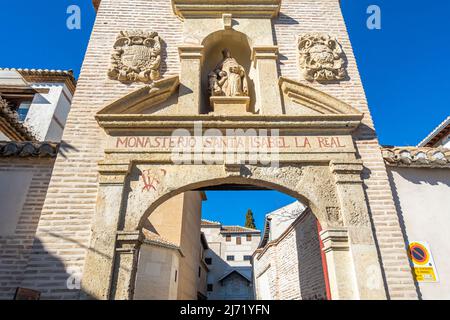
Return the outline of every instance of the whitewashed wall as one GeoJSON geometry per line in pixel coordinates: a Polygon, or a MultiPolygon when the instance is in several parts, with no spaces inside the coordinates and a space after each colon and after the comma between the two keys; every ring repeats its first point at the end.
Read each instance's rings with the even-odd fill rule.
{"type": "Polygon", "coordinates": [[[394,193],[394,197],[404,230],[404,234],[408,242],[424,241],[429,243],[440,280],[440,283],[422,283],[418,284],[423,299],[450,299],[450,184],[450,169],[412,168],[389,168],[389,174],[394,193]]]}
{"type": "Polygon", "coordinates": [[[31,128],[39,141],[46,141],[59,142],[62,136],[71,104],[72,95],[65,85],[62,83],[35,83],[31,86],[36,89],[47,89],[49,93],[40,93],[35,96],[31,104],[29,111],[25,120],[25,124],[31,128]]]}

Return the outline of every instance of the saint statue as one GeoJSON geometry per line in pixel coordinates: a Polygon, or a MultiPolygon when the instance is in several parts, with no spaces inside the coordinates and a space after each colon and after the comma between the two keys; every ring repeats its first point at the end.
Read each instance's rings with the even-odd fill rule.
{"type": "Polygon", "coordinates": [[[211,96],[224,96],[229,97],[248,96],[248,85],[247,76],[245,70],[232,56],[230,50],[226,49],[222,51],[223,55],[223,59],[208,76],[209,82],[209,90],[211,96]]]}

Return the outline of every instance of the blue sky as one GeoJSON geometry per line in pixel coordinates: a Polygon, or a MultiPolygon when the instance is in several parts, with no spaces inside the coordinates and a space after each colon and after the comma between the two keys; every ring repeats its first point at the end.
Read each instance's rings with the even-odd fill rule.
{"type": "MultiPolygon", "coordinates": [[[[415,145],[450,114],[450,47],[448,17],[450,13],[450,1],[436,1],[430,4],[420,0],[341,0],[342,7],[377,131],[382,144],[397,145],[415,145]],[[382,29],[372,31],[366,28],[367,7],[373,4],[380,5],[382,12],[382,29]]],[[[37,1],[27,0],[25,1],[9,1],[0,11],[0,33],[3,45],[0,55],[0,67],[44,68],[55,69],[73,69],[78,76],[95,17],[90,0],[43,0],[37,1]],[[82,29],[71,31],[66,28],[67,6],[78,3],[82,14],[82,29]]],[[[282,205],[290,203],[292,199],[274,192],[264,192],[262,197],[257,192],[247,193],[229,193],[225,195],[209,192],[205,210],[210,218],[215,220],[222,216],[224,223],[242,224],[248,206],[255,211],[258,227],[261,227],[264,214],[282,205]]]]}

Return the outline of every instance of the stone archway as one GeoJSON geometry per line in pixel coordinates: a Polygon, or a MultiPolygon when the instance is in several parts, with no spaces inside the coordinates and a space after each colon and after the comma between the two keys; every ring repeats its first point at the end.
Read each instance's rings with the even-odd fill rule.
{"type": "Polygon", "coordinates": [[[133,289],[139,249],[142,242],[142,234],[141,230],[143,222],[159,204],[176,194],[192,189],[221,184],[251,184],[278,190],[293,196],[309,205],[324,229],[320,235],[323,242],[329,276],[332,299],[381,299],[385,297],[379,262],[371,230],[360,177],[361,165],[357,160],[352,162],[335,162],[319,165],[283,165],[276,169],[267,167],[243,165],[177,166],[170,164],[130,163],[125,166],[110,167],[103,174],[99,195],[98,214],[94,225],[92,247],[88,254],[83,289],[93,297],[120,299],[132,299],[133,289]],[[146,183],[143,174],[157,174],[161,173],[158,184],[146,191],[146,183]]]}

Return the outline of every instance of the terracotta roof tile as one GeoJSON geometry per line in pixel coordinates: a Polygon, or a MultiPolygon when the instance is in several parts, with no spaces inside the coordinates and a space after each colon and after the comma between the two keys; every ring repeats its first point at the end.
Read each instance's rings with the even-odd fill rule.
{"type": "Polygon", "coordinates": [[[28,141],[36,141],[35,137],[31,130],[19,120],[18,113],[10,108],[7,101],[0,96],[0,130],[5,130],[7,131],[6,135],[10,137],[11,140],[28,141]]]}
{"type": "Polygon", "coordinates": [[[247,227],[235,226],[222,226],[222,228],[221,232],[224,233],[260,233],[260,231],[255,229],[245,228],[247,227]]]}
{"type": "Polygon", "coordinates": [[[166,239],[155,233],[145,229],[143,229],[144,238],[144,242],[169,248],[178,250],[181,248],[180,247],[166,239]]]}
{"type": "Polygon", "coordinates": [[[450,168],[450,149],[440,148],[430,148],[424,147],[420,148],[412,147],[392,147],[388,148],[386,147],[382,149],[383,158],[389,166],[407,167],[419,167],[442,168],[450,168]]]}
{"type": "Polygon", "coordinates": [[[211,220],[202,219],[201,222],[201,226],[220,226],[221,224],[220,222],[210,221],[211,220]]]}
{"type": "Polygon", "coordinates": [[[19,73],[27,82],[39,82],[43,81],[56,82],[66,82],[70,91],[74,93],[76,86],[76,80],[72,70],[63,70],[43,69],[9,68],[0,68],[0,71],[15,71],[19,73]]]}
{"type": "Polygon", "coordinates": [[[59,144],[55,143],[45,142],[23,142],[7,141],[5,142],[0,142],[0,157],[47,157],[52,158],[56,157],[58,152],[59,144]]]}

